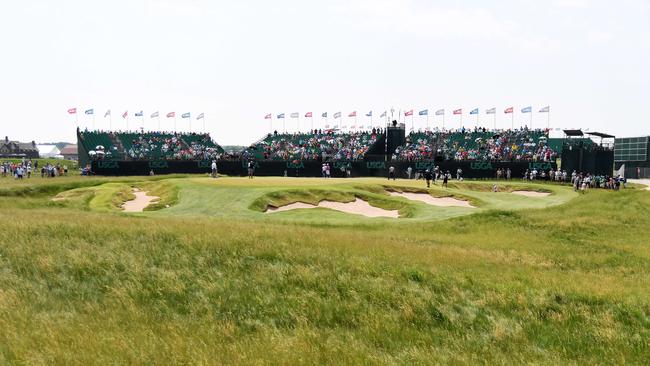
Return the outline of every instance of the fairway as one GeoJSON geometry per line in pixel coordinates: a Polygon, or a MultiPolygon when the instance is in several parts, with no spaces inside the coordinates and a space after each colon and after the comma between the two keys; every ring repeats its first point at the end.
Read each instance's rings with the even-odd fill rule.
{"type": "Polygon", "coordinates": [[[173,176],[137,178],[80,178],[2,180],[0,217],[4,224],[0,252],[0,363],[46,364],[169,363],[213,364],[322,363],[334,364],[533,363],[645,363],[650,355],[650,280],[650,253],[646,232],[650,224],[650,192],[633,188],[621,191],[594,190],[578,195],[568,186],[523,182],[498,183],[500,192],[492,192],[494,182],[459,182],[442,189],[438,184],[428,191],[434,197],[449,196],[471,202],[475,208],[438,207],[392,195],[388,192],[417,192],[426,189],[423,181],[378,179],[254,178],[173,176]],[[266,206],[323,200],[348,202],[356,198],[367,200],[372,206],[399,210],[400,218],[372,218],[320,208],[264,214],[266,206]],[[141,213],[121,213],[120,205],[133,197],[134,186],[161,199],[141,213]],[[509,193],[516,190],[551,192],[547,197],[527,197],[509,193]]]}

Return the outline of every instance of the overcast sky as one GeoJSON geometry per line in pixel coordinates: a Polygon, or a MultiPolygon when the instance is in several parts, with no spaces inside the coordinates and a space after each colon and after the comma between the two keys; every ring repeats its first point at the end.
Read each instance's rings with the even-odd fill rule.
{"type": "MultiPolygon", "coordinates": [[[[369,124],[362,115],[372,109],[376,119],[383,110],[446,110],[446,127],[458,127],[460,120],[450,112],[463,107],[463,125],[474,126],[476,118],[467,114],[475,107],[480,107],[479,125],[491,127],[493,120],[484,110],[496,106],[498,127],[510,127],[510,117],[502,113],[506,107],[514,106],[516,112],[532,104],[534,112],[550,104],[552,127],[579,127],[625,136],[650,134],[650,2],[646,0],[592,1],[587,0],[453,1],[389,0],[342,0],[320,1],[296,0],[252,1],[165,0],[1,1],[0,7],[0,104],[2,111],[0,134],[24,141],[75,141],[75,116],[67,115],[67,108],[78,107],[79,125],[92,127],[92,119],[82,111],[94,108],[96,128],[109,128],[103,113],[111,108],[113,129],[124,129],[127,123],[119,116],[128,109],[132,128],[142,122],[132,114],[144,109],[146,129],[156,129],[158,121],[147,116],[160,110],[162,129],[171,129],[174,122],[163,115],[175,110],[179,129],[189,130],[188,121],[180,118],[182,112],[205,113],[208,132],[221,144],[249,144],[270,130],[266,114],[301,112],[300,124],[309,129],[311,120],[303,118],[305,112],[314,112],[314,124],[322,126],[321,112],[359,112],[358,124],[369,124]]],[[[546,126],[546,114],[533,113],[533,126],[546,126]]],[[[525,123],[530,116],[515,113],[515,124],[525,123]]],[[[416,128],[426,124],[424,117],[414,117],[416,128]]],[[[441,118],[430,116],[429,124],[440,126],[441,118]]],[[[294,129],[297,121],[286,118],[287,127],[294,129]]],[[[192,129],[202,129],[202,123],[193,120],[192,129]]],[[[274,120],[274,128],[282,128],[282,123],[274,120]]]]}

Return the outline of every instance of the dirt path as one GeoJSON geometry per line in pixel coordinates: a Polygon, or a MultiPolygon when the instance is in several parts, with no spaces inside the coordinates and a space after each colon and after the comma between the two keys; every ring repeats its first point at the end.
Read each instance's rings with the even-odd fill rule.
{"type": "Polygon", "coordinates": [[[434,197],[427,193],[419,193],[405,192],[401,193],[395,192],[390,192],[390,196],[402,197],[410,200],[419,201],[431,205],[442,207],[455,207],[476,208],[467,201],[458,199],[451,197],[434,197]]]}
{"type": "Polygon", "coordinates": [[[645,185],[646,186],[645,190],[650,190],[650,179],[633,179],[635,180],[630,179],[629,182],[638,184],[645,185]]]}
{"type": "Polygon", "coordinates": [[[269,213],[287,211],[298,209],[308,209],[320,207],[353,214],[357,214],[372,218],[381,217],[398,218],[399,214],[398,210],[387,210],[372,206],[367,202],[357,198],[355,201],[346,203],[329,201],[322,201],[317,205],[308,204],[299,202],[276,208],[271,207],[265,212],[269,213]]]}
{"type": "Polygon", "coordinates": [[[133,192],[136,197],[134,200],[128,201],[124,203],[122,207],[125,212],[142,212],[148,206],[159,199],[159,197],[153,196],[148,196],[147,193],[140,190],[134,187],[133,192]]]}

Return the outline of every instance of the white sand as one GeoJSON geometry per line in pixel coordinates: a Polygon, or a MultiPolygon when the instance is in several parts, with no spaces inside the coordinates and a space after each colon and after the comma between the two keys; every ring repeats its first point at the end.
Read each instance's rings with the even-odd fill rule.
{"type": "Polygon", "coordinates": [[[134,187],[133,192],[136,197],[134,200],[128,201],[124,203],[122,207],[125,212],[142,212],[148,206],[155,201],[159,200],[159,197],[153,196],[148,196],[146,192],[141,191],[134,187]]]}
{"type": "Polygon", "coordinates": [[[410,200],[419,201],[431,205],[443,207],[455,207],[476,208],[470,204],[470,202],[464,200],[460,200],[452,197],[439,197],[441,198],[434,197],[427,193],[419,193],[405,192],[401,193],[395,192],[390,192],[390,195],[393,196],[402,197],[410,200]]]}
{"type": "Polygon", "coordinates": [[[532,197],[545,197],[550,195],[551,193],[546,192],[526,191],[513,191],[512,194],[523,195],[521,196],[532,197]]]}
{"type": "Polygon", "coordinates": [[[355,201],[346,203],[329,201],[322,201],[317,205],[315,205],[298,202],[277,208],[271,207],[265,212],[269,213],[287,211],[297,209],[308,209],[321,207],[352,214],[356,214],[371,218],[380,217],[398,218],[399,214],[398,210],[387,210],[372,206],[367,202],[357,198],[355,201]]]}

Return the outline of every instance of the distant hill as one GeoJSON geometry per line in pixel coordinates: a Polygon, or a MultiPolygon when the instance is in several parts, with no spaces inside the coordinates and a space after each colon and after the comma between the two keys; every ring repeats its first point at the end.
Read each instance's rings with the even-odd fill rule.
{"type": "Polygon", "coordinates": [[[45,145],[54,145],[60,150],[67,145],[72,144],[74,143],[64,142],[41,142],[38,144],[45,145]]]}
{"type": "Polygon", "coordinates": [[[247,146],[231,145],[222,145],[222,148],[227,152],[235,152],[235,153],[243,151],[246,147],[247,146]]]}

